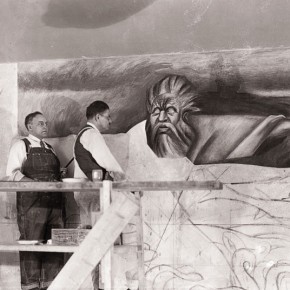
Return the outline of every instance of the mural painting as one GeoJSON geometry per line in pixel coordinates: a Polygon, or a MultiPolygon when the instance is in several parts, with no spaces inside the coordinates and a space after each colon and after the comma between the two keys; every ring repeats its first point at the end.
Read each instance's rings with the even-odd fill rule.
{"type": "Polygon", "coordinates": [[[218,116],[209,116],[201,107],[202,98],[191,83],[184,76],[176,75],[169,75],[157,82],[154,86],[149,89],[147,96],[147,110],[149,115],[147,119],[146,128],[147,138],[148,144],[159,157],[187,157],[195,164],[222,163],[239,163],[277,167],[290,167],[289,153],[290,147],[290,120],[281,115],[261,116],[234,115],[231,113],[218,116]]]}
{"type": "Polygon", "coordinates": [[[125,133],[135,125],[147,118],[146,132],[148,145],[160,157],[174,157],[186,156],[195,164],[230,163],[238,163],[277,167],[289,167],[288,149],[290,104],[288,76],[289,68],[283,66],[283,62],[289,60],[289,50],[263,51],[249,51],[203,54],[199,53],[147,56],[55,61],[56,62],[23,63],[19,65],[19,125],[20,135],[25,133],[22,121],[27,113],[36,110],[42,111],[50,122],[50,137],[61,137],[77,133],[84,123],[84,112],[87,105],[95,99],[105,100],[111,107],[113,119],[112,127],[108,133],[125,133]]]}
{"type": "MultiPolygon", "coordinates": [[[[65,137],[76,133],[83,124],[82,116],[87,105],[95,99],[105,100],[110,106],[113,125],[108,134],[122,133],[129,136],[128,164],[125,172],[133,180],[218,180],[224,183],[223,191],[145,192],[142,201],[143,206],[146,280],[148,289],[237,290],[278,290],[290,288],[290,242],[288,205],[289,201],[289,143],[290,124],[288,119],[290,115],[290,67],[284,65],[290,61],[290,50],[238,51],[211,53],[121,57],[97,59],[63,60],[54,62],[24,63],[19,65],[19,133],[23,135],[22,119],[30,111],[39,110],[46,114],[51,125],[50,137],[65,137]]],[[[128,267],[127,278],[136,279],[136,267],[128,267]]],[[[115,147],[119,155],[123,148],[115,147]]]]}

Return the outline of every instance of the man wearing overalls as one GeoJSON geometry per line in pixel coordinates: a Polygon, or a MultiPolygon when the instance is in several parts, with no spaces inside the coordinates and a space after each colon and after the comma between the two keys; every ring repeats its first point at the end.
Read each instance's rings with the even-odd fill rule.
{"type": "MultiPolygon", "coordinates": [[[[10,181],[60,181],[60,164],[58,159],[51,146],[42,140],[48,134],[47,119],[39,112],[35,112],[28,115],[25,119],[25,125],[29,133],[28,137],[17,141],[13,145],[10,150],[6,173],[9,177],[10,181]]],[[[51,238],[51,228],[63,228],[63,197],[61,193],[57,192],[17,192],[17,199],[16,203],[17,209],[17,221],[20,233],[20,240],[36,240],[45,241],[51,238]]],[[[20,252],[21,289],[26,290],[47,289],[52,281],[62,268],[64,260],[63,253],[20,252]]]]}

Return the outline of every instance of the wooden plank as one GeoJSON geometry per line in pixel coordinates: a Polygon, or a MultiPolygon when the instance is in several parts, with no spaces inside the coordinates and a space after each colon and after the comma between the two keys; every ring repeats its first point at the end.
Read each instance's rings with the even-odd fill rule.
{"type": "MultiPolygon", "coordinates": [[[[16,252],[20,251],[41,252],[62,252],[71,253],[75,252],[78,248],[78,246],[66,246],[41,244],[33,245],[21,245],[17,243],[8,243],[4,244],[0,244],[0,252],[16,252]]],[[[117,254],[122,255],[128,251],[132,248],[135,248],[136,252],[137,251],[137,247],[133,245],[115,245],[113,251],[117,254]]]]}
{"type": "Polygon", "coordinates": [[[143,182],[138,181],[134,182],[113,182],[113,188],[117,190],[143,191],[163,191],[167,190],[171,191],[178,190],[191,190],[189,189],[196,190],[219,190],[223,188],[223,184],[218,181],[149,181],[143,182]]]}
{"type": "Polygon", "coordinates": [[[25,192],[28,191],[32,191],[55,192],[59,192],[84,191],[96,191],[96,189],[98,189],[102,188],[102,182],[78,182],[74,183],[56,182],[2,182],[4,181],[0,182],[0,191],[12,192],[19,191],[25,192]]]}
{"type": "MultiPolygon", "coordinates": [[[[128,191],[153,191],[176,190],[218,190],[222,189],[222,183],[215,181],[154,181],[150,182],[146,181],[137,181],[133,182],[113,182],[113,189],[117,190],[128,191]]],[[[35,191],[58,192],[83,191],[94,191],[98,189],[102,188],[102,182],[89,182],[91,181],[76,183],[52,182],[8,182],[2,181],[0,184],[0,191],[8,192],[23,191],[35,191]]]]}
{"type": "Polygon", "coordinates": [[[143,230],[143,217],[141,199],[143,193],[141,192],[136,192],[135,195],[137,198],[139,202],[139,211],[137,215],[138,216],[136,225],[137,241],[137,249],[138,269],[138,275],[139,285],[138,289],[141,290],[145,290],[146,288],[145,274],[144,263],[144,251],[143,230]]]}
{"type": "MultiPolygon", "coordinates": [[[[104,290],[111,290],[113,285],[112,276],[112,255],[113,255],[112,251],[113,247],[110,247],[110,248],[104,256],[101,261],[101,273],[102,281],[104,286],[104,290]]],[[[111,195],[112,187],[112,182],[107,180],[106,179],[103,183],[103,187],[100,192],[100,208],[102,213],[105,213],[106,211],[110,206],[111,195]]]]}
{"type": "Polygon", "coordinates": [[[139,206],[134,197],[130,197],[130,194],[121,193],[113,202],[105,213],[101,217],[99,221],[95,225],[85,239],[60,272],[58,276],[54,280],[48,289],[51,290],[67,289],[72,290],[77,290],[82,284],[87,277],[99,262],[120,234],[127,224],[132,218],[138,210],[139,206]]]}
{"type": "Polygon", "coordinates": [[[49,245],[45,244],[29,245],[23,245],[15,243],[11,243],[9,244],[0,244],[0,251],[10,252],[21,251],[50,252],[67,252],[67,253],[76,251],[78,247],[79,246],[69,246],[49,245]]]}

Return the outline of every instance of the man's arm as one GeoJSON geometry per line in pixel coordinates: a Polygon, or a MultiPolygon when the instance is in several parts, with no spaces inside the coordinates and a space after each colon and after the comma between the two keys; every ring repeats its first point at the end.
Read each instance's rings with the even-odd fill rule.
{"type": "Polygon", "coordinates": [[[86,130],[88,131],[84,132],[80,139],[80,141],[86,150],[88,150],[99,165],[107,170],[107,171],[112,172],[117,172],[117,175],[123,175],[124,177],[124,172],[123,170],[111,152],[106,143],[102,135],[94,130],[86,130]]]}
{"type": "Polygon", "coordinates": [[[21,171],[22,165],[23,163],[26,159],[26,150],[25,143],[21,140],[17,140],[12,146],[10,150],[8,160],[6,172],[9,181],[33,181],[33,180],[23,175],[21,171]]]}
{"type": "Polygon", "coordinates": [[[127,180],[127,178],[125,174],[126,173],[115,172],[111,172],[112,176],[115,182],[116,181],[123,181],[127,180]]]}

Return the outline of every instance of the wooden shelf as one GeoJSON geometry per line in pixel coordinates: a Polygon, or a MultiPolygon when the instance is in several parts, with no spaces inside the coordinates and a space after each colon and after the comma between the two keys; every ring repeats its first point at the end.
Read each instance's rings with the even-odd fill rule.
{"type": "Polygon", "coordinates": [[[77,246],[70,246],[54,245],[42,244],[30,245],[26,245],[15,243],[8,243],[6,244],[0,244],[0,251],[4,251],[8,252],[8,251],[12,252],[19,251],[23,251],[42,252],[73,252],[79,247],[77,246]]]}
{"type": "MultiPolygon", "coordinates": [[[[71,253],[75,252],[78,248],[80,246],[74,245],[61,245],[45,244],[27,245],[19,244],[16,242],[14,243],[0,244],[0,253],[1,251],[10,252],[25,251],[36,252],[62,252],[71,253]]],[[[121,254],[133,249],[137,250],[137,246],[123,245],[118,245],[114,246],[114,252],[121,254]]]]}
{"type": "Polygon", "coordinates": [[[223,184],[218,181],[145,181],[137,181],[135,182],[113,182],[112,185],[113,189],[117,190],[140,191],[169,191],[190,190],[220,190],[223,188],[223,184]]]}
{"type": "MultiPolygon", "coordinates": [[[[218,190],[222,189],[223,185],[218,181],[151,181],[147,182],[141,181],[142,182],[135,181],[133,182],[112,182],[112,188],[116,190],[131,191],[160,191],[191,190],[218,190]]],[[[103,184],[102,182],[90,182],[92,181],[76,183],[54,182],[16,182],[0,181],[0,191],[8,192],[23,191],[23,192],[27,191],[60,192],[83,191],[94,191],[102,188],[103,184]]]]}

